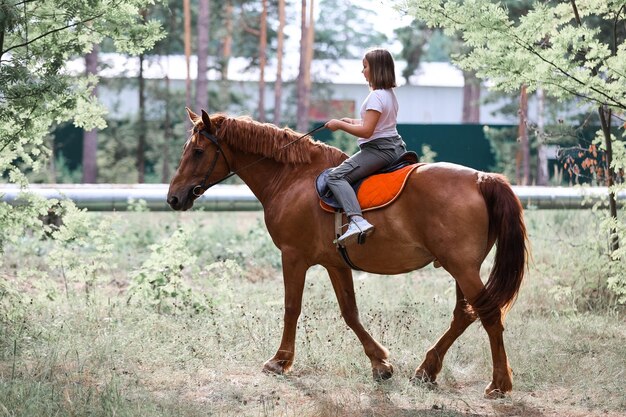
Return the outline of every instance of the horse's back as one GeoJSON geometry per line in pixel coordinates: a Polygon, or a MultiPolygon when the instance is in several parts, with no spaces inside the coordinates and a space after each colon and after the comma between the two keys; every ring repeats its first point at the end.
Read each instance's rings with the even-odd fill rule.
{"type": "Polygon", "coordinates": [[[485,209],[485,203],[478,186],[478,179],[481,172],[455,163],[437,163],[425,164],[417,168],[411,175],[407,184],[405,197],[410,200],[409,204],[416,210],[433,210],[441,214],[448,213],[455,217],[468,211],[485,209]]]}

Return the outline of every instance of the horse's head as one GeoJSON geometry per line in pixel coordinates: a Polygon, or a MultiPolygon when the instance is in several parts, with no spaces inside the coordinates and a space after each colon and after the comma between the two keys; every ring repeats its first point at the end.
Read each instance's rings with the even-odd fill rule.
{"type": "Polygon", "coordinates": [[[194,200],[204,193],[210,186],[218,182],[229,174],[230,168],[223,149],[224,144],[219,142],[215,135],[216,129],[205,109],[201,111],[201,117],[187,108],[188,115],[194,126],[190,137],[184,146],[179,166],[170,183],[167,199],[168,204],[175,210],[187,210],[193,206],[194,200]]]}

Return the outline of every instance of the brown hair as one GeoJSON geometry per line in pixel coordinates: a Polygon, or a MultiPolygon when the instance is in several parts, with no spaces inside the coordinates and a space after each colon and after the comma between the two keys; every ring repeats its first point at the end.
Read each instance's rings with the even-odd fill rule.
{"type": "Polygon", "coordinates": [[[395,68],[394,60],[389,51],[381,48],[375,48],[367,51],[364,57],[367,61],[370,67],[369,78],[370,87],[375,90],[378,89],[388,89],[396,87],[395,68]]]}

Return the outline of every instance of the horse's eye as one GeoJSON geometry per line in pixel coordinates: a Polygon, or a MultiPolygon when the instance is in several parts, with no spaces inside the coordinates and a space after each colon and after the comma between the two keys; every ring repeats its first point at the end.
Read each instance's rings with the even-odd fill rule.
{"type": "Polygon", "coordinates": [[[205,151],[201,148],[194,148],[193,152],[195,156],[201,156],[204,152],[205,151]]]}

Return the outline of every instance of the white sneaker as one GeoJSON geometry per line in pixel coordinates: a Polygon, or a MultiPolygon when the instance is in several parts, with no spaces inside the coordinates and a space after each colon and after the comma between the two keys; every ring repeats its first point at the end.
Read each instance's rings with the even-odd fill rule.
{"type": "Polygon", "coordinates": [[[363,239],[374,231],[374,226],[362,217],[358,216],[353,216],[350,221],[347,231],[337,239],[337,243],[342,246],[344,246],[355,241],[360,240],[359,238],[363,239]]]}

